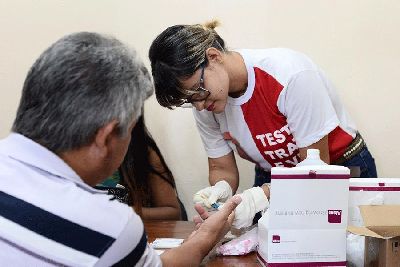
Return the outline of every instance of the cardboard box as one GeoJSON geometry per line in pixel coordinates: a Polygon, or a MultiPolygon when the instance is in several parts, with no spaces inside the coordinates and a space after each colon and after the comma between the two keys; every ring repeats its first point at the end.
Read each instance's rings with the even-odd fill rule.
{"type": "Polygon", "coordinates": [[[360,206],[360,210],[364,225],[362,226],[348,226],[348,231],[353,234],[363,236],[365,236],[364,259],[363,266],[377,266],[381,267],[386,266],[400,266],[400,205],[379,205],[377,206],[360,206]]]}
{"type": "Polygon", "coordinates": [[[367,251],[365,251],[365,261],[364,266],[381,267],[387,266],[396,267],[400,267],[400,237],[398,237],[387,239],[382,239],[370,237],[365,237],[365,248],[367,248],[367,251]]]}
{"type": "Polygon", "coordinates": [[[259,246],[257,255],[260,263],[265,266],[346,266],[346,236],[348,205],[349,169],[341,166],[326,166],[309,166],[289,168],[272,168],[270,208],[258,222],[258,230],[259,246]]]}

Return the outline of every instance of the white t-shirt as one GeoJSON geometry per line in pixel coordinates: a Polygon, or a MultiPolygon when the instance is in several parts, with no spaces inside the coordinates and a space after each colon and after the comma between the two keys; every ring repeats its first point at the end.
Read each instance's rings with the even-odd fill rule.
{"type": "Polygon", "coordinates": [[[245,93],[237,98],[229,97],[224,112],[220,114],[214,114],[206,110],[200,111],[194,110],[194,115],[206,152],[210,158],[216,158],[224,156],[235,148],[240,156],[257,164],[266,170],[276,166],[294,167],[299,161],[298,148],[306,147],[320,140],[328,134],[330,159],[334,161],[340,157],[356,135],[356,128],[344,108],[333,86],[318,67],[305,55],[289,49],[279,48],[272,49],[244,50],[238,50],[244,60],[248,75],[248,86],[245,93]]]}
{"type": "Polygon", "coordinates": [[[2,266],[110,266],[115,264],[119,266],[161,266],[160,258],[148,244],[142,221],[132,208],[115,200],[110,200],[111,196],[100,190],[96,190],[84,183],[78,175],[59,157],[44,147],[21,135],[13,133],[0,142],[0,261],[2,266]]]}

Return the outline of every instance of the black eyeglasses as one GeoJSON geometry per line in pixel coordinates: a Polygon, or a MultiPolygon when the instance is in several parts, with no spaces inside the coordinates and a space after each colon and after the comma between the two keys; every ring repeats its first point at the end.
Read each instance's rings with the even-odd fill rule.
{"type": "Polygon", "coordinates": [[[198,88],[194,90],[189,91],[193,93],[185,99],[183,99],[183,103],[182,104],[198,102],[206,100],[210,94],[210,91],[204,88],[204,76],[205,64],[203,64],[201,68],[201,74],[198,88]]]}

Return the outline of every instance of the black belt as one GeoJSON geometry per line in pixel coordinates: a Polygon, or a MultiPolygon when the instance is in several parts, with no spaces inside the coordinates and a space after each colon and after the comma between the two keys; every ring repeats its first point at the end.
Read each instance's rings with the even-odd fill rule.
{"type": "Polygon", "coordinates": [[[351,159],[355,156],[358,155],[363,148],[366,147],[366,144],[360,133],[357,132],[356,136],[351,143],[346,149],[343,155],[334,162],[333,164],[337,165],[341,165],[347,161],[351,159]]]}

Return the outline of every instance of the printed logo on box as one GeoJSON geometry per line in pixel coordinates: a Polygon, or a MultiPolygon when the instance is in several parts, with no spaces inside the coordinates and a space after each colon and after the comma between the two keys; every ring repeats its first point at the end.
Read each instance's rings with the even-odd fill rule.
{"type": "Polygon", "coordinates": [[[272,243],[280,243],[280,236],[278,235],[273,235],[272,238],[272,243]]]}
{"type": "Polygon", "coordinates": [[[331,223],[341,223],[342,211],[343,210],[328,210],[328,222],[331,223]]]}

